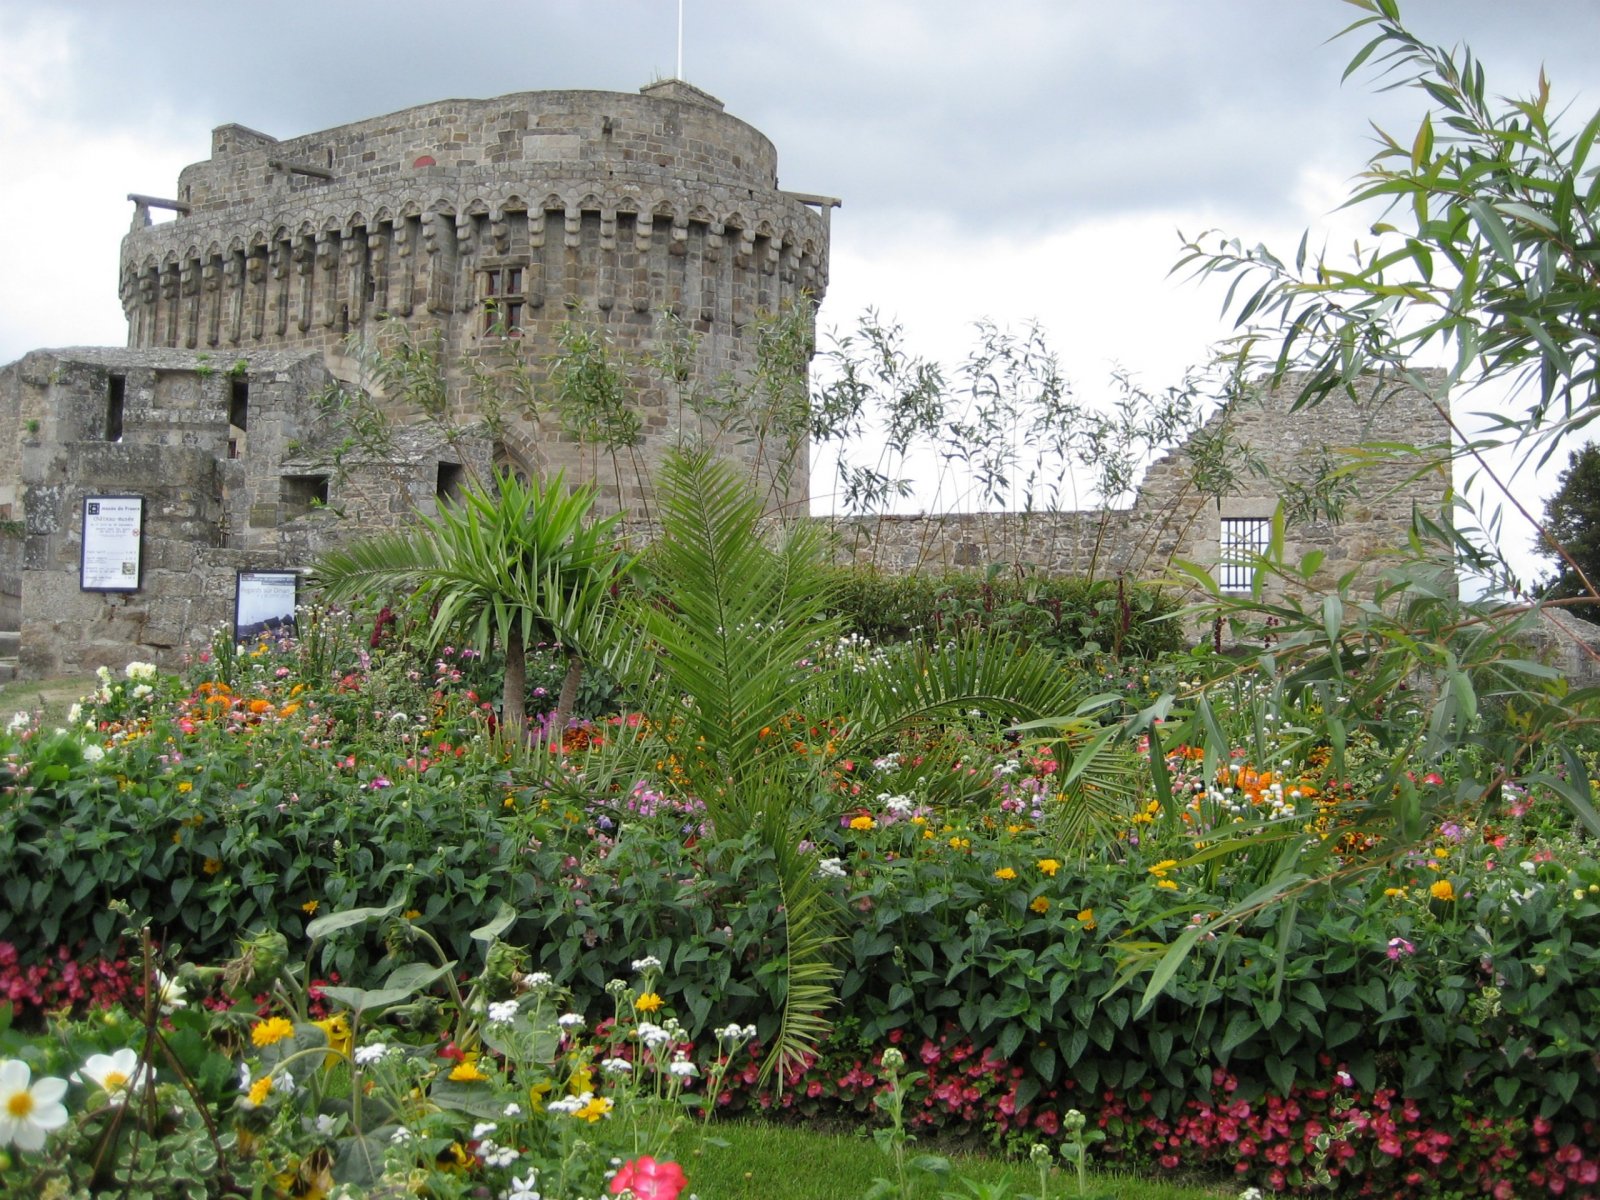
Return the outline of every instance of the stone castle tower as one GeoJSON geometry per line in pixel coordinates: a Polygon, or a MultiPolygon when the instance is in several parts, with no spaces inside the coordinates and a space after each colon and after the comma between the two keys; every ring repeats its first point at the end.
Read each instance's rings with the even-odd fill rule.
{"type": "MultiPolygon", "coordinates": [[[[702,90],[672,79],[626,94],[592,91],[527,92],[485,100],[446,100],[283,141],[234,124],[215,129],[210,158],[183,169],[173,198],[133,195],[135,221],[122,246],[119,289],[130,327],[127,349],[38,350],[0,370],[0,519],[21,520],[21,538],[0,538],[0,629],[21,629],[20,670],[34,676],[124,663],[134,656],[169,661],[234,618],[239,573],[304,568],[328,545],[431,508],[464,478],[496,465],[523,473],[596,479],[606,506],[634,507],[659,456],[692,427],[659,383],[628,394],[638,425],[623,466],[602,475],[594,453],[548,412],[510,412],[480,424],[474,377],[511,359],[526,364],[535,383],[565,329],[599,333],[623,359],[691,346],[686,376],[703,381],[746,378],[756,362],[762,318],[790,308],[804,323],[827,286],[830,212],[837,200],[779,190],[773,143],[702,90]],[[398,330],[435,340],[451,437],[371,381],[361,349],[398,330]],[[92,508],[143,514],[128,587],[92,587],[85,562],[92,508]],[[382,451],[350,453],[326,404],[334,384],[365,386],[392,426],[382,451]]],[[[805,445],[791,474],[775,480],[774,504],[805,500],[805,445]]],[[[759,473],[761,449],[742,449],[759,473]]]]}
{"type": "MultiPolygon", "coordinates": [[[[649,84],[637,95],[584,91],[520,93],[488,100],[447,100],[284,141],[232,124],[214,130],[211,158],[183,169],[173,201],[137,196],[134,226],[123,243],[120,279],[131,348],[164,347],[232,354],[265,349],[315,349],[339,372],[349,341],[370,336],[378,318],[438,329],[445,362],[496,351],[505,337],[523,339],[525,355],[537,362],[569,322],[598,326],[621,353],[638,355],[653,347],[665,317],[696,336],[696,378],[734,376],[750,366],[746,332],[756,318],[826,291],[830,198],[779,191],[774,145],[708,94],[679,80],[649,84]],[[151,207],[174,208],[176,220],[152,225],[151,207]]],[[[505,463],[527,472],[567,467],[552,430],[522,427],[495,449],[505,463]]],[[[663,396],[640,396],[646,445],[667,430],[663,396]]],[[[803,473],[792,490],[803,498],[803,473]]]]}

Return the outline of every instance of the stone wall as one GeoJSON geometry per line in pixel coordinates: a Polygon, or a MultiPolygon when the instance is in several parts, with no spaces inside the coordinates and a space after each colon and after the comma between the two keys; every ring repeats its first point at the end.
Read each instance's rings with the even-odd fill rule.
{"type": "Polygon", "coordinates": [[[441,486],[490,471],[488,439],[468,436],[449,446],[427,427],[399,427],[386,453],[352,454],[333,466],[328,441],[342,431],[327,428],[318,401],[332,381],[317,354],[267,351],[230,359],[224,368],[202,353],[168,350],[79,349],[35,352],[0,370],[0,477],[20,479],[26,511],[19,561],[10,574],[0,545],[0,597],[14,587],[22,640],[19,667],[29,677],[69,673],[144,657],[169,666],[232,620],[235,571],[307,567],[324,549],[373,531],[394,528],[415,512],[436,512],[441,486]],[[85,498],[97,495],[143,496],[142,584],[134,593],[85,591],[79,586],[85,498]]]}
{"type": "Polygon", "coordinates": [[[1024,566],[1044,573],[1161,578],[1174,558],[1214,570],[1222,557],[1222,522],[1234,519],[1271,519],[1285,492],[1285,480],[1308,484],[1324,456],[1351,456],[1365,465],[1350,478],[1338,520],[1314,519],[1291,523],[1285,532],[1285,558],[1292,563],[1317,550],[1325,556],[1310,587],[1328,587],[1347,571],[1371,580],[1384,563],[1386,553],[1405,546],[1414,509],[1437,517],[1447,502],[1451,479],[1446,465],[1421,472],[1416,456],[1385,454],[1387,444],[1448,444],[1449,428],[1443,416],[1421,392],[1370,385],[1355,401],[1337,395],[1301,412],[1290,412],[1293,381],[1278,393],[1251,395],[1211,419],[1204,433],[1218,435],[1224,423],[1236,466],[1253,457],[1261,470],[1241,470],[1221,494],[1211,494],[1198,482],[1192,448],[1181,447],[1149,466],[1132,506],[1122,510],[881,517],[837,523],[848,558],[893,571],[1024,566]]]}

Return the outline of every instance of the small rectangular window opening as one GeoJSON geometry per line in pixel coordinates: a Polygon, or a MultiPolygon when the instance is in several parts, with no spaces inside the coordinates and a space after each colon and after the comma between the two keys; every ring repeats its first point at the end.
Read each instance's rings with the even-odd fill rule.
{"type": "Polygon", "coordinates": [[[283,476],[280,480],[280,506],[282,518],[286,520],[305,515],[319,508],[326,507],[329,501],[329,477],[325,475],[306,475],[302,476],[283,476]]]}
{"type": "Polygon", "coordinates": [[[455,500],[459,495],[465,470],[461,464],[441,461],[437,464],[436,481],[436,498],[441,501],[455,500]]]}
{"type": "Polygon", "coordinates": [[[248,430],[249,378],[234,375],[230,380],[229,423],[241,433],[248,430]]]}
{"type": "Polygon", "coordinates": [[[1271,522],[1270,518],[1225,518],[1221,520],[1220,551],[1217,580],[1219,588],[1225,592],[1250,592],[1255,578],[1257,557],[1265,553],[1270,542],[1271,522]]]}
{"type": "Polygon", "coordinates": [[[119,374],[111,374],[108,378],[104,427],[104,439],[109,442],[120,442],[123,435],[126,386],[126,376],[119,374]]]}

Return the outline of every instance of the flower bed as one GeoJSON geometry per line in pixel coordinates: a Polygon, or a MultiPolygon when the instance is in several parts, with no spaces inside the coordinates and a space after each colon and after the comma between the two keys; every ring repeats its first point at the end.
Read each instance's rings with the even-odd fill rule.
{"type": "MultiPolygon", "coordinates": [[[[220,964],[268,956],[326,977],[323,1020],[360,1011],[356,991],[381,992],[419,929],[438,941],[442,961],[478,962],[487,918],[508,913],[495,937],[520,954],[519,975],[548,975],[583,1013],[614,1006],[606,985],[651,956],[664,965],[646,995],[677,1010],[701,1077],[727,1070],[715,1097],[721,1110],[871,1116],[884,1085],[882,1050],[898,1046],[922,1077],[906,1085],[910,1127],[1015,1146],[1057,1139],[1074,1109],[1106,1136],[1097,1153],[1158,1169],[1215,1168],[1278,1191],[1332,1183],[1348,1195],[1595,1194],[1600,865],[1538,792],[1508,791],[1498,806],[1441,824],[1427,842],[1391,852],[1372,832],[1359,743],[1342,760],[1275,730],[1304,719],[1281,709],[1236,733],[1235,756],[1179,749],[1163,757],[1171,795],[1142,789],[1108,806],[1116,820],[1093,836],[1072,833],[1064,764],[1049,747],[1010,740],[981,713],[941,727],[913,726],[864,753],[843,753],[838,722],[794,719],[763,733],[826,769],[810,817],[812,851],[841,904],[842,1017],[818,1055],[776,1087],[759,1083],[756,1057],[773,1038],[784,985],[782,892],[760,839],[722,840],[676,783],[672,748],[638,772],[651,724],[622,718],[576,731],[548,762],[510,762],[491,740],[472,665],[454,651],[420,661],[348,620],[292,643],[220,648],[181,678],[111,677],[63,733],[19,725],[7,735],[8,790],[0,833],[0,985],[28,1029],[49,1009],[100,1010],[117,995],[137,1006],[142,991],[122,931],[131,913],[148,922],[169,963],[199,964],[182,977],[197,1006],[166,1018],[192,1037],[187,1065],[207,1103],[238,1109],[237,1056],[219,1058],[216,1029],[195,1015],[203,998],[236,1024],[282,998],[223,986],[220,964]],[[1276,894],[1273,905],[1223,928],[1212,919],[1271,880],[1285,828],[1337,849],[1342,877],[1276,894]],[[1140,1005],[1153,949],[1189,937],[1194,947],[1150,1006],[1140,1005]],[[753,1044],[725,1063],[706,1034],[723,1021],[756,1030],[753,1044]],[[363,907],[390,913],[385,924],[355,922],[309,945],[317,923],[363,907]],[[1231,854],[1196,853],[1231,838],[1231,854]]],[[[299,1054],[333,1046],[308,997],[289,1019],[299,1054]]],[[[417,1010],[422,1028],[437,1029],[449,982],[437,974],[417,1010]]],[[[1430,771],[1415,786],[1448,792],[1449,779],[1430,771]]],[[[850,671],[870,670],[871,657],[849,647],[850,671]]]]}

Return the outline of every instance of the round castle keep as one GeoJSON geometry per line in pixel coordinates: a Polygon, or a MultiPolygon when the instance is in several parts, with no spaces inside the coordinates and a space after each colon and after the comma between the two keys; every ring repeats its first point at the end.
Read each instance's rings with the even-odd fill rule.
{"type": "MultiPolygon", "coordinates": [[[[366,335],[379,315],[440,329],[448,362],[510,336],[525,338],[530,360],[539,361],[567,321],[599,326],[624,353],[649,350],[668,315],[699,336],[698,377],[715,380],[750,366],[744,329],[761,312],[775,312],[805,294],[820,300],[827,282],[830,198],[779,191],[773,143],[696,87],[672,79],[647,86],[637,95],[592,91],[526,92],[485,100],[446,100],[283,141],[234,124],[214,130],[211,158],[184,168],[171,201],[133,195],[136,219],[121,248],[121,297],[129,322],[129,346],[237,353],[260,349],[319,349],[334,367],[349,335],[366,335]],[[177,219],[152,225],[150,208],[173,208],[177,219]]],[[[520,454],[529,468],[562,465],[538,450],[550,435],[525,429],[520,454]]],[[[640,396],[646,441],[665,430],[660,397],[640,396]]]]}

